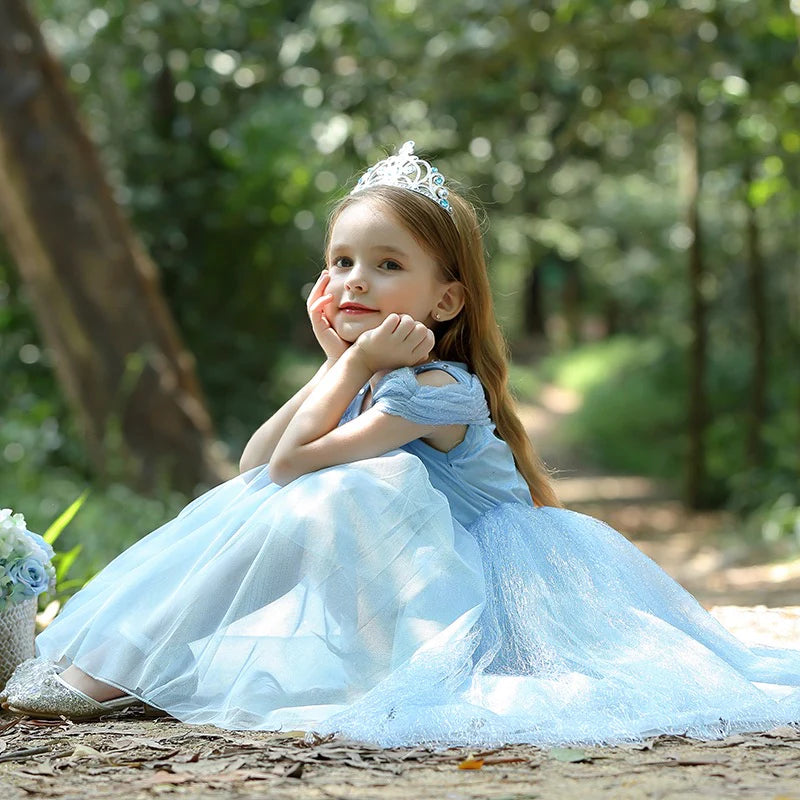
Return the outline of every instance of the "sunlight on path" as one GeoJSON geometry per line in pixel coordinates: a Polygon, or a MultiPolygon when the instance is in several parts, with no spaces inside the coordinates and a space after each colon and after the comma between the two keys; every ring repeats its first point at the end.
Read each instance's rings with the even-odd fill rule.
{"type": "Polygon", "coordinates": [[[763,605],[757,605],[753,607],[731,606],[715,606],[710,609],[710,613],[728,630],[749,645],[756,645],[800,649],[800,606],[789,606],[778,608],[770,608],[763,605]]]}
{"type": "Polygon", "coordinates": [[[547,384],[535,403],[518,403],[519,415],[536,449],[552,473],[557,494],[566,507],[601,519],[631,540],[727,626],[739,627],[743,638],[757,634],[761,643],[769,644],[763,637],[773,634],[776,642],[791,642],[800,647],[800,622],[798,616],[800,597],[800,558],[779,564],[759,562],[751,546],[735,539],[736,517],[727,511],[696,512],[686,508],[663,484],[646,476],[609,474],[589,463],[579,450],[564,446],[560,432],[583,401],[578,393],[547,384]]]}

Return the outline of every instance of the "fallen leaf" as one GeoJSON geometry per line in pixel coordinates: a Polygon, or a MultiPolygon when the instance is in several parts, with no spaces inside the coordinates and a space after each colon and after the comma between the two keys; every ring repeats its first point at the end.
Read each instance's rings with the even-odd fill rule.
{"type": "Polygon", "coordinates": [[[141,788],[149,786],[174,785],[192,782],[203,782],[209,785],[233,783],[244,780],[274,780],[275,775],[254,770],[240,770],[222,773],[211,776],[203,776],[190,773],[171,773],[165,770],[160,770],[135,785],[141,788]]]}
{"type": "Polygon", "coordinates": [[[796,739],[800,738],[800,731],[796,728],[789,725],[778,726],[766,731],[761,734],[763,736],[775,738],[781,738],[796,739]]]}
{"type": "Polygon", "coordinates": [[[283,777],[289,777],[299,779],[302,777],[304,766],[304,762],[298,761],[287,768],[283,773],[283,777]]]}
{"type": "Polygon", "coordinates": [[[55,776],[58,774],[53,767],[53,765],[48,761],[33,766],[18,770],[18,772],[28,775],[43,776],[55,776]]]}
{"type": "Polygon", "coordinates": [[[94,748],[84,744],[77,744],[70,756],[72,758],[100,757],[104,754],[94,748]]]}
{"type": "Polygon", "coordinates": [[[13,719],[3,724],[0,728],[0,733],[4,733],[5,731],[18,725],[27,718],[20,716],[18,716],[13,719]]]}
{"type": "Polygon", "coordinates": [[[4,761],[25,760],[33,756],[49,752],[50,748],[48,747],[36,747],[12,751],[0,756],[0,761],[4,761]]]}
{"type": "Polygon", "coordinates": [[[429,751],[427,749],[418,748],[404,752],[396,750],[386,751],[386,755],[390,758],[401,761],[410,760],[421,760],[425,758],[429,755],[429,751]]]}
{"type": "Polygon", "coordinates": [[[57,720],[53,720],[37,719],[25,717],[20,717],[19,719],[23,726],[27,726],[35,728],[43,728],[62,727],[69,728],[74,727],[74,723],[65,717],[62,717],[57,720]]]}
{"type": "Polygon", "coordinates": [[[255,780],[274,780],[276,776],[274,774],[255,770],[238,770],[240,771],[221,773],[218,775],[208,778],[209,787],[218,784],[235,783],[240,781],[255,780]]]}
{"type": "Polygon", "coordinates": [[[722,748],[739,745],[747,741],[747,738],[738,734],[727,736],[724,740],[713,740],[704,743],[704,746],[714,748],[722,748]]]}
{"type": "Polygon", "coordinates": [[[563,762],[583,762],[581,761],[591,762],[592,758],[586,755],[585,750],[570,748],[551,748],[549,755],[556,760],[563,762]]]}
{"type": "Polygon", "coordinates": [[[720,766],[727,765],[730,763],[728,759],[715,759],[693,758],[677,758],[673,760],[675,764],[681,766],[690,766],[709,765],[720,766]]]}
{"type": "Polygon", "coordinates": [[[153,749],[163,751],[175,751],[175,743],[168,740],[166,742],[157,740],[152,738],[137,736],[133,736],[126,738],[125,742],[129,743],[133,746],[144,746],[153,749]]]}
{"type": "Polygon", "coordinates": [[[475,753],[471,753],[469,757],[478,758],[484,758],[487,756],[493,755],[501,751],[499,748],[488,750],[482,751],[475,753]]]}
{"type": "Polygon", "coordinates": [[[172,773],[165,770],[158,770],[139,784],[144,786],[149,785],[178,784],[198,780],[198,776],[185,773],[172,773]]]}
{"type": "Polygon", "coordinates": [[[709,759],[685,757],[682,758],[678,757],[667,756],[667,760],[653,761],[644,761],[640,763],[650,768],[657,766],[664,766],[668,767],[685,766],[711,765],[716,766],[726,766],[730,764],[729,760],[725,759],[709,759]]]}

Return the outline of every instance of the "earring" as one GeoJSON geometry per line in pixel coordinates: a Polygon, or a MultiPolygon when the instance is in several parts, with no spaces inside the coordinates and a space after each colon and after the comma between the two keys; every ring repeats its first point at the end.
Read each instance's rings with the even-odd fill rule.
{"type": "Polygon", "coordinates": [[[440,320],[440,316],[438,312],[436,313],[434,313],[434,318],[438,321],[440,320]]]}

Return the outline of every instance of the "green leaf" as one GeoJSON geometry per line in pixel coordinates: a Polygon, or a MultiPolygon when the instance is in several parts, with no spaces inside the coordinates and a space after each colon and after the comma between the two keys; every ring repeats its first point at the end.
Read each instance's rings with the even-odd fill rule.
{"type": "Polygon", "coordinates": [[[58,583],[58,591],[59,595],[68,593],[74,590],[81,589],[87,582],[86,578],[74,578],[76,579],[71,579],[58,583]]]}
{"type": "Polygon", "coordinates": [[[48,543],[52,545],[56,540],[63,530],[69,523],[83,504],[88,496],[89,490],[86,489],[48,528],[43,535],[44,540],[48,543]]]}
{"type": "Polygon", "coordinates": [[[74,561],[82,549],[82,545],[80,543],[70,550],[64,553],[59,553],[54,556],[53,561],[56,571],[56,580],[57,584],[66,576],[74,561]]]}

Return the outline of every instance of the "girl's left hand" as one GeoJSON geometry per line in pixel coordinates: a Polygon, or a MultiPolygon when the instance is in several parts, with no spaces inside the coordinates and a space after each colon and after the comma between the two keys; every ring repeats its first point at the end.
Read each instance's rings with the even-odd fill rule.
{"type": "Polygon", "coordinates": [[[392,313],[376,328],[364,332],[358,337],[353,345],[356,354],[372,373],[407,366],[413,366],[424,362],[428,357],[435,344],[435,337],[432,331],[422,323],[415,320],[409,315],[392,313]]]}

